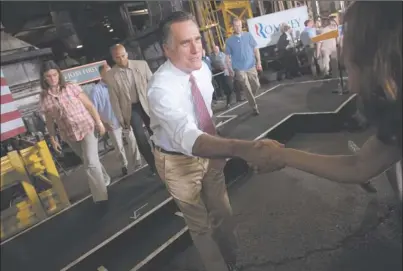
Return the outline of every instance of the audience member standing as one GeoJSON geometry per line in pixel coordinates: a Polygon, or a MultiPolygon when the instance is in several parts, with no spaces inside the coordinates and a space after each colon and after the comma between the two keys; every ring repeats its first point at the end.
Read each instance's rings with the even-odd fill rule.
{"type": "MultiPolygon", "coordinates": [[[[325,78],[330,78],[330,71],[332,71],[332,77],[338,77],[337,60],[337,43],[336,39],[332,38],[330,39],[324,40],[318,43],[318,50],[320,53],[320,63],[321,71],[325,78]]],[[[326,23],[327,24],[322,30],[322,34],[333,31],[338,29],[336,23],[332,20],[327,20],[326,23]]]]}
{"type": "Polygon", "coordinates": [[[221,52],[219,47],[214,45],[213,52],[210,57],[211,61],[211,65],[213,69],[213,74],[219,74],[215,76],[221,90],[222,89],[223,90],[225,95],[226,95],[226,104],[227,108],[229,108],[231,104],[231,99],[233,84],[233,79],[229,74],[229,70],[230,68],[226,62],[226,55],[222,52],[221,52]]]}
{"type": "Polygon", "coordinates": [[[43,64],[41,71],[41,84],[42,90],[40,98],[40,106],[46,118],[46,124],[50,137],[50,141],[53,148],[57,153],[62,151],[60,144],[56,139],[55,122],[57,123],[62,139],[68,143],[71,148],[83,161],[88,179],[89,186],[94,202],[105,202],[108,198],[107,187],[110,183],[110,178],[106,172],[100,161],[98,151],[98,140],[94,133],[95,127],[102,136],[105,132],[105,128],[96,109],[83,91],[80,86],[73,84],[66,83],[62,74],[58,66],[52,61],[48,61],[43,64]]]}
{"type": "Polygon", "coordinates": [[[293,38],[292,33],[292,29],[287,23],[283,23],[280,27],[281,34],[277,43],[278,54],[284,66],[286,74],[286,77],[290,79],[294,77],[299,75],[299,66],[296,55],[295,50],[296,45],[293,38]]]}
{"type": "Polygon", "coordinates": [[[229,74],[234,77],[234,78],[245,93],[249,104],[253,109],[255,115],[259,114],[258,107],[254,97],[260,87],[260,84],[257,72],[262,70],[260,55],[260,53],[255,40],[249,32],[242,32],[242,21],[236,17],[233,21],[234,34],[227,39],[225,52],[227,56],[227,64],[231,67],[229,74]],[[232,62],[232,67],[230,66],[232,62]]]}
{"type": "Polygon", "coordinates": [[[123,175],[128,175],[128,161],[126,155],[122,137],[124,134],[128,142],[130,157],[135,166],[140,165],[141,161],[140,153],[138,150],[138,146],[131,127],[124,129],[120,126],[119,122],[112,110],[108,88],[105,82],[106,77],[106,73],[111,69],[107,64],[99,67],[99,71],[102,79],[91,91],[89,96],[92,102],[99,113],[108,133],[112,140],[114,147],[117,152],[122,165],[122,171],[123,175]]]}
{"type": "Polygon", "coordinates": [[[316,36],[316,29],[314,28],[314,24],[313,20],[307,20],[304,22],[305,28],[301,34],[300,39],[304,47],[304,49],[306,53],[308,64],[311,70],[313,76],[316,77],[317,75],[315,51],[316,50],[315,45],[316,47],[315,43],[313,43],[311,39],[316,36]]]}
{"type": "Polygon", "coordinates": [[[129,60],[127,51],[123,45],[119,44],[112,47],[111,52],[113,59],[116,64],[112,68],[107,74],[107,82],[109,89],[110,97],[113,110],[122,128],[128,130],[131,124],[134,134],[137,140],[139,150],[147,162],[153,174],[156,172],[152,150],[144,129],[143,124],[145,125],[151,136],[149,112],[147,97],[147,86],[152,74],[146,61],[138,60],[129,60]]]}

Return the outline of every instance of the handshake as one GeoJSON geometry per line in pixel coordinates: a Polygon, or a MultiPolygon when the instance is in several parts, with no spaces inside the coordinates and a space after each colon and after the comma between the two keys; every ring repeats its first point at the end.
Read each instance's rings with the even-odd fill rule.
{"type": "Polygon", "coordinates": [[[240,158],[242,158],[248,162],[258,173],[265,173],[274,171],[279,170],[285,167],[285,162],[283,156],[284,145],[274,140],[265,139],[252,142],[252,147],[242,153],[239,154],[240,158]]]}

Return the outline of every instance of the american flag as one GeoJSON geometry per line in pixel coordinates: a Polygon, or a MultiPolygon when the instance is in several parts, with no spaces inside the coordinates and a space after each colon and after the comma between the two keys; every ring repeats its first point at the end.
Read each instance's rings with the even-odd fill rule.
{"type": "Polygon", "coordinates": [[[16,104],[13,99],[9,88],[6,82],[3,71],[1,69],[1,131],[1,141],[14,137],[22,133],[25,133],[26,131],[20,112],[19,112],[16,104]]]}

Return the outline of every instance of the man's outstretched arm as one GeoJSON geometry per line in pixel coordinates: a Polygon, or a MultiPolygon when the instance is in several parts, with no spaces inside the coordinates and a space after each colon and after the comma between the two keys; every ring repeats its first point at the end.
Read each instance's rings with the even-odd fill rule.
{"type": "Polygon", "coordinates": [[[208,158],[224,158],[239,157],[257,166],[263,166],[259,163],[263,163],[268,168],[282,168],[282,163],[279,167],[270,164],[271,162],[267,156],[271,152],[270,149],[281,147],[281,144],[275,141],[265,141],[265,145],[258,141],[249,141],[234,139],[227,139],[207,134],[200,131],[194,121],[189,117],[188,113],[182,110],[179,102],[171,98],[172,93],[155,87],[148,90],[148,98],[150,105],[150,110],[153,116],[157,118],[160,126],[172,136],[172,143],[177,151],[187,155],[208,158]]]}

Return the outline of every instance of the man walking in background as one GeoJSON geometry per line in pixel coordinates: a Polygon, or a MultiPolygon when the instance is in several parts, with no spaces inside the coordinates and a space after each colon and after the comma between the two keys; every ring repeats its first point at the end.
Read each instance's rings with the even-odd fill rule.
{"type": "Polygon", "coordinates": [[[229,72],[230,66],[229,68],[226,62],[226,55],[222,52],[221,52],[219,47],[216,44],[213,48],[213,52],[210,57],[211,61],[211,65],[213,69],[213,74],[219,74],[215,76],[215,78],[219,84],[219,88],[223,91],[226,96],[226,106],[228,109],[231,105],[231,97],[233,86],[233,79],[230,75],[229,77],[229,72]]]}
{"type": "Polygon", "coordinates": [[[316,36],[316,29],[314,28],[314,24],[313,20],[307,20],[304,22],[305,28],[300,35],[300,39],[304,47],[305,52],[307,57],[308,64],[314,77],[317,77],[316,61],[315,52],[315,43],[313,43],[311,39],[316,36]]]}
{"type": "Polygon", "coordinates": [[[245,93],[249,104],[253,109],[254,114],[258,116],[259,112],[258,107],[254,97],[260,87],[260,84],[257,72],[262,70],[260,55],[260,53],[255,40],[249,32],[242,32],[242,22],[239,18],[234,18],[233,23],[234,34],[227,39],[225,52],[227,56],[227,63],[229,67],[232,67],[229,72],[230,76],[234,76],[234,80],[238,82],[239,85],[245,93]]]}
{"type": "Polygon", "coordinates": [[[123,45],[117,43],[111,50],[112,58],[116,64],[112,68],[106,75],[108,84],[112,108],[121,126],[126,130],[131,126],[137,141],[139,150],[150,167],[152,174],[155,175],[155,164],[151,146],[145,133],[144,124],[151,136],[152,133],[150,127],[149,108],[147,98],[147,86],[152,74],[146,61],[140,60],[129,60],[127,51],[123,45]]]}
{"type": "Polygon", "coordinates": [[[122,128],[112,109],[108,88],[105,82],[106,75],[110,68],[107,64],[99,67],[99,72],[101,76],[100,83],[96,84],[90,93],[89,97],[99,114],[101,119],[104,124],[113,143],[115,149],[122,164],[122,175],[128,175],[128,163],[122,137],[124,134],[128,142],[130,156],[135,167],[141,164],[141,158],[133,132],[130,126],[127,130],[122,128]]]}
{"type": "MultiPolygon", "coordinates": [[[[336,78],[338,77],[337,58],[337,43],[336,39],[332,38],[330,39],[324,40],[318,43],[318,50],[320,53],[320,63],[321,71],[325,79],[332,78],[330,77],[336,78]],[[329,74],[331,70],[331,75],[329,74]]],[[[328,19],[330,20],[326,20],[326,26],[322,29],[322,34],[338,29],[336,24],[332,17],[328,19]]]]}

